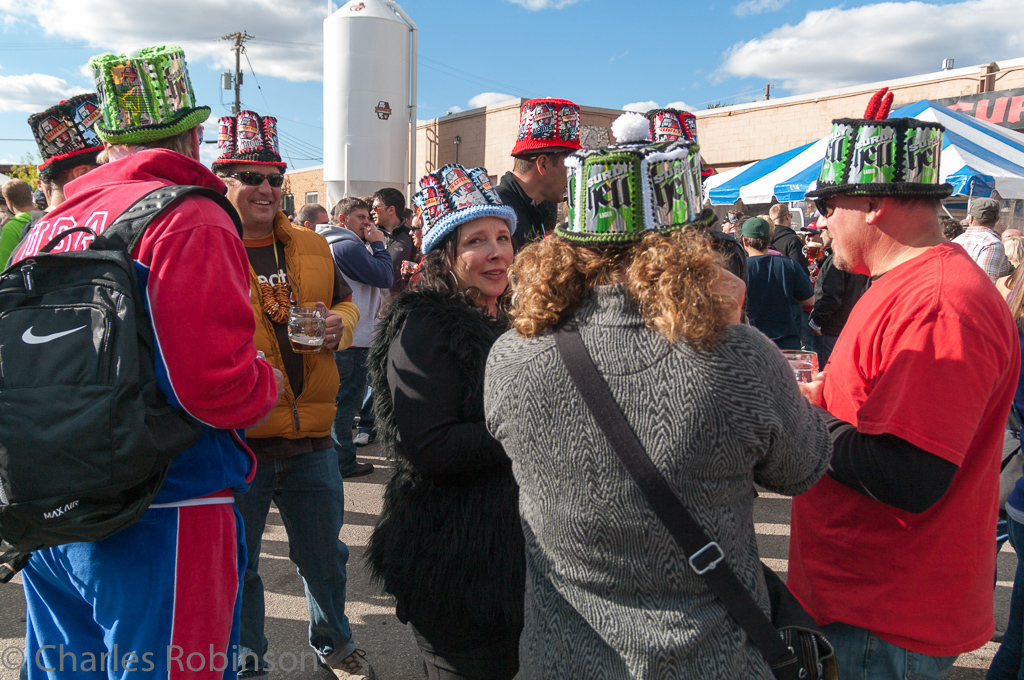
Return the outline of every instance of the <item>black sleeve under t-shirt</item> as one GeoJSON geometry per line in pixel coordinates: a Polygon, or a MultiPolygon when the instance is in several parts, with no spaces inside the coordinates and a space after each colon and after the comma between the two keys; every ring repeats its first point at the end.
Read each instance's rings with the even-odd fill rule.
{"type": "MultiPolygon", "coordinates": [[[[268,239],[244,239],[249,261],[259,279],[272,285],[287,281],[284,244],[275,240],[274,244],[278,250],[276,259],[272,248],[268,239]],[[269,242],[265,245],[255,245],[250,248],[250,244],[261,244],[265,241],[269,242]]],[[[283,359],[284,368],[295,398],[301,394],[303,387],[303,367],[302,356],[292,351],[288,336],[288,323],[271,322],[283,359]]],[[[328,306],[332,307],[351,297],[352,291],[341,275],[335,263],[333,297],[328,306]]]]}

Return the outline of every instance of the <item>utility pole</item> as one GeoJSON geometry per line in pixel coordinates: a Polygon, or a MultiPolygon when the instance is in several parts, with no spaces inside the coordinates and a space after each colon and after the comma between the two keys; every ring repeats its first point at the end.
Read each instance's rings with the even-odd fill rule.
{"type": "Polygon", "coordinates": [[[242,33],[237,32],[223,37],[222,40],[227,40],[234,41],[234,49],[236,60],[234,79],[234,89],[235,97],[234,104],[232,108],[232,114],[236,115],[240,110],[240,86],[242,83],[242,73],[240,67],[240,59],[241,51],[245,42],[255,37],[243,31],[242,33]]]}
{"type": "Polygon", "coordinates": [[[765,101],[771,100],[770,99],[770,88],[771,90],[772,83],[768,82],[765,86],[765,98],[764,96],[765,101]]]}

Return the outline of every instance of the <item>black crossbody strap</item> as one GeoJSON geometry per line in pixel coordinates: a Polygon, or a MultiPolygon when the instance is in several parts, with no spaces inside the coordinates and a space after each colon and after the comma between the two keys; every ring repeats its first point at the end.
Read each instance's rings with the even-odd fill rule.
{"type": "Polygon", "coordinates": [[[570,321],[556,332],[556,346],[574,383],[611,446],[659,518],[688,557],[689,566],[701,576],[739,626],[745,631],[773,669],[780,669],[790,664],[796,669],[798,662],[793,651],[784,644],[778,632],[728,565],[720,548],[694,519],[677,495],[657,469],[623,415],[586,349],[574,324],[570,321]]]}

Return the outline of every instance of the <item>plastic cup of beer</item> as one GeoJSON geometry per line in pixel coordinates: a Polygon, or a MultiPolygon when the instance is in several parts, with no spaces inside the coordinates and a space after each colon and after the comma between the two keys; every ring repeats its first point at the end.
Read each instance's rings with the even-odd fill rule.
{"type": "Polygon", "coordinates": [[[799,350],[782,350],[782,353],[786,358],[793,372],[797,382],[804,383],[810,383],[818,371],[818,359],[816,353],[799,350]]]}
{"type": "Polygon", "coordinates": [[[314,306],[291,306],[289,314],[288,335],[290,344],[293,352],[301,354],[318,352],[324,344],[326,332],[326,321],[318,308],[314,306]]]}

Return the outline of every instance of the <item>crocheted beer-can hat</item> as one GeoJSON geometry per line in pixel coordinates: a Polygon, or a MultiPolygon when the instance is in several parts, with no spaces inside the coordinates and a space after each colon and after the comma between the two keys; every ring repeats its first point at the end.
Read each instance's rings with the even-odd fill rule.
{"type": "Polygon", "coordinates": [[[668,232],[684,228],[706,229],[716,222],[714,211],[703,209],[698,145],[683,138],[670,142],[651,143],[649,121],[643,114],[626,113],[614,122],[611,129],[619,144],[604,148],[578,151],[567,158],[565,164],[568,171],[568,223],[554,232],[559,236],[574,242],[592,245],[637,241],[651,231],[668,232]]]}
{"type": "MultiPolygon", "coordinates": [[[[682,139],[698,144],[696,116],[692,113],[674,109],[654,109],[648,111],[645,115],[650,122],[650,140],[656,142],[675,141],[682,139]]],[[[701,160],[701,178],[708,178],[714,171],[701,160]]]]}
{"type": "Polygon", "coordinates": [[[28,119],[43,162],[38,168],[40,180],[48,182],[64,170],[83,164],[93,163],[98,153],[104,148],[93,128],[103,115],[95,92],[71,97],[42,112],[31,115],[28,119]]]}
{"type": "Polygon", "coordinates": [[[248,163],[275,166],[283,170],[288,166],[280,157],[276,118],[269,116],[261,116],[251,111],[241,111],[235,116],[220,117],[218,123],[218,145],[219,157],[211,164],[215,168],[219,165],[239,163],[248,163]]]}
{"type": "Polygon", "coordinates": [[[131,55],[100,54],[89,60],[103,113],[103,120],[96,125],[97,134],[102,141],[113,144],[139,144],[170,137],[190,129],[204,122],[210,114],[210,107],[195,106],[195,96],[189,78],[183,50],[176,46],[158,46],[141,49],[131,55]]]}
{"type": "Polygon", "coordinates": [[[577,150],[581,148],[579,139],[580,127],[580,107],[567,99],[529,99],[522,104],[520,114],[520,125],[516,142],[511,155],[522,156],[548,151],[556,151],[560,149],[577,150]]]}
{"type": "Polygon", "coordinates": [[[514,233],[516,228],[516,215],[513,209],[501,202],[484,168],[468,169],[458,164],[450,164],[422,177],[419,182],[420,190],[411,199],[416,213],[423,221],[422,252],[426,254],[436,247],[460,225],[476,218],[489,216],[501,218],[507,223],[510,233],[514,233]]]}
{"type": "Polygon", "coordinates": [[[863,119],[835,119],[816,187],[805,195],[811,199],[827,199],[837,195],[947,198],[954,190],[950,183],[939,183],[941,154],[944,128],[941,124],[908,118],[887,119],[893,96],[891,92],[883,98],[887,88],[883,88],[873,96],[863,119]]]}
{"type": "Polygon", "coordinates": [[[649,136],[651,141],[656,142],[677,141],[681,139],[697,143],[697,134],[696,117],[690,112],[673,109],[653,109],[644,114],[650,122],[650,131],[649,136]]]}

